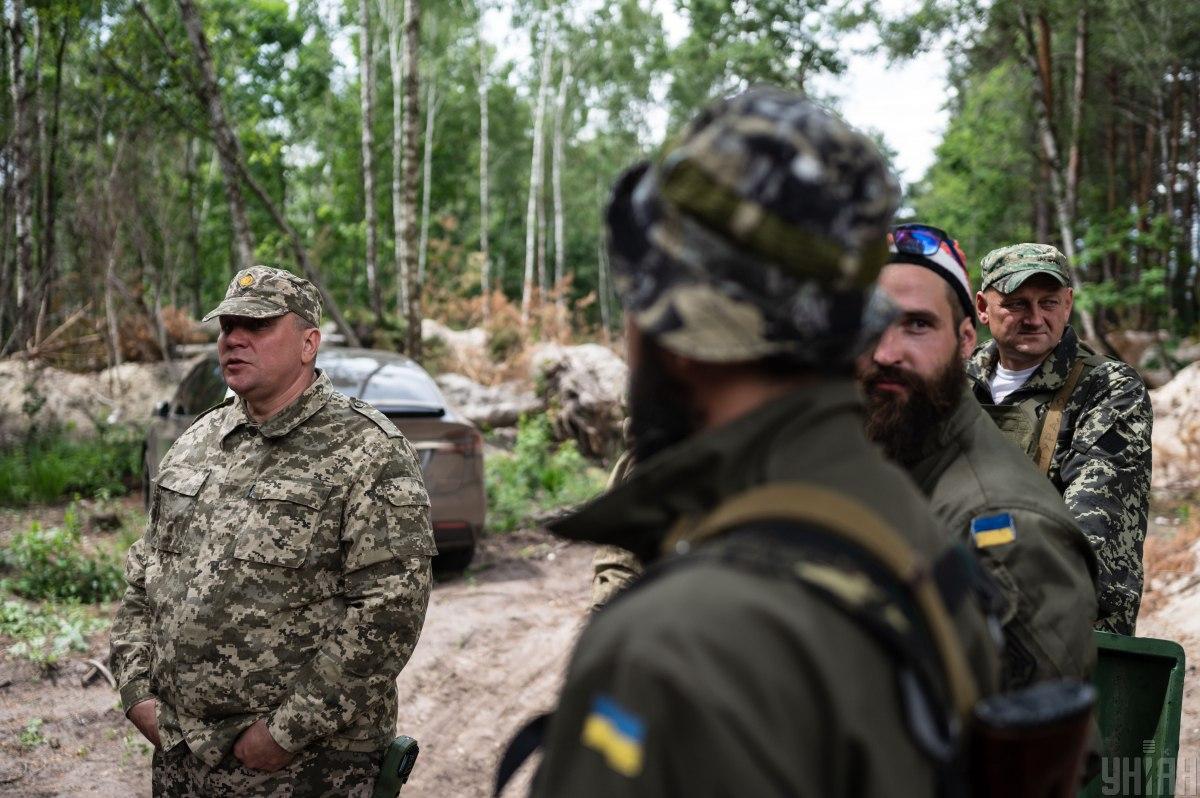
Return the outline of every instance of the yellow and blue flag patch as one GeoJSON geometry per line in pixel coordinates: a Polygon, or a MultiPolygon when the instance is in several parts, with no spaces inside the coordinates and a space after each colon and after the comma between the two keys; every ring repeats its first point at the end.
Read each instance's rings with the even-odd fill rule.
{"type": "Polygon", "coordinates": [[[1016,532],[1015,525],[1009,513],[977,517],[971,521],[971,534],[976,546],[982,548],[1010,543],[1015,540],[1016,532]]]}
{"type": "Polygon", "coordinates": [[[642,771],[643,743],[645,736],[645,726],[641,720],[607,696],[600,695],[593,699],[590,712],[585,721],[581,737],[582,743],[603,755],[608,766],[625,777],[634,777],[642,771]]]}

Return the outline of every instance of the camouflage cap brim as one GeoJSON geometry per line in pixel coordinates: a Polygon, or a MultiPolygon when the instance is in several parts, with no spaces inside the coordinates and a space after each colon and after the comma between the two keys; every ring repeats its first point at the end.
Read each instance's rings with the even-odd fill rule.
{"type": "Polygon", "coordinates": [[[206,322],[214,318],[224,315],[242,316],[252,318],[271,318],[283,315],[290,312],[290,308],[275,303],[263,298],[243,296],[225,299],[215,308],[203,317],[202,322],[206,322]]]}
{"type": "Polygon", "coordinates": [[[992,288],[1006,295],[1015,292],[1022,284],[1035,275],[1045,275],[1051,277],[1062,286],[1070,285],[1067,277],[1057,270],[1045,268],[1045,264],[1041,262],[1035,263],[1021,263],[1006,265],[994,274],[981,286],[981,290],[992,288]]]}

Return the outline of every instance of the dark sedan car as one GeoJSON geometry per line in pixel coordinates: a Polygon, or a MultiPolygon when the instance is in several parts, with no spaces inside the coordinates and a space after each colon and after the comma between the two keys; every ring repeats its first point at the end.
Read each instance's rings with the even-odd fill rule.
{"type": "MultiPolygon", "coordinates": [[[[430,499],[433,528],[439,554],[436,563],[440,568],[462,570],[469,564],[484,523],[486,502],[483,475],[483,438],[474,425],[451,408],[428,373],[411,359],[392,352],[341,347],[320,350],[316,365],[328,375],[337,391],[369,403],[391,419],[417,450],[430,499]]],[[[165,453],[198,414],[225,398],[227,390],[215,351],[189,371],[170,401],[159,404],[148,430],[144,448],[143,486],[148,488],[165,453]]]]}

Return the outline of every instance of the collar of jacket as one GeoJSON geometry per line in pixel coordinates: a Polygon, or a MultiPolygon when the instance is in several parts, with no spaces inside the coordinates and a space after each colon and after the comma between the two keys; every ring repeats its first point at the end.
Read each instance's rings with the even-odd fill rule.
{"type": "Polygon", "coordinates": [[[941,475],[959,453],[960,446],[956,444],[976,420],[981,410],[971,391],[966,388],[953,412],[935,426],[925,438],[921,448],[909,457],[905,457],[901,464],[917,484],[924,495],[929,496],[941,475]]]}
{"type": "MultiPolygon", "coordinates": [[[[770,479],[768,459],[804,445],[808,432],[833,415],[852,413],[861,417],[861,400],[854,382],[840,379],[809,385],[761,407],[717,429],[692,436],[634,468],[626,480],[569,515],[548,525],[551,532],[563,538],[615,545],[627,549],[646,562],[655,558],[664,537],[681,517],[705,514],[726,498],[770,479]]],[[[868,446],[864,437],[860,443],[846,440],[846,446],[868,446]]]]}
{"type": "Polygon", "coordinates": [[[306,421],[327,404],[333,392],[331,381],[325,373],[318,369],[313,383],[289,405],[264,422],[255,422],[250,416],[243,399],[239,398],[232,405],[221,430],[222,440],[242,425],[257,427],[259,431],[264,437],[273,438],[284,436],[306,421]]]}
{"type": "MultiPolygon", "coordinates": [[[[1064,330],[1062,338],[1026,383],[1007,397],[1003,404],[1012,404],[1029,394],[1055,391],[1066,382],[1072,365],[1080,349],[1080,343],[1072,327],[1068,325],[1064,330]]],[[[998,359],[998,346],[993,338],[977,350],[967,363],[967,375],[975,387],[985,386],[994,373],[998,359]]],[[[990,397],[990,388],[984,393],[990,397]]]]}

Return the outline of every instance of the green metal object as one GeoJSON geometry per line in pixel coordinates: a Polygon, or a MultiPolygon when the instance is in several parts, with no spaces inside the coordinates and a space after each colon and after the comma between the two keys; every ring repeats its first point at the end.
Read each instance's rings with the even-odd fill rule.
{"type": "Polygon", "coordinates": [[[1176,642],[1164,640],[1130,637],[1095,631],[1098,658],[1094,681],[1099,694],[1098,715],[1100,734],[1101,771],[1080,794],[1081,798],[1099,798],[1103,796],[1173,796],[1177,770],[1185,665],[1184,651],[1176,642]]]}
{"type": "Polygon", "coordinates": [[[402,787],[407,781],[415,764],[419,751],[419,746],[415,739],[405,736],[401,736],[394,739],[385,752],[380,771],[371,798],[396,798],[402,787]]]}

